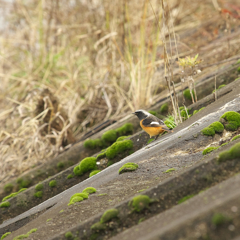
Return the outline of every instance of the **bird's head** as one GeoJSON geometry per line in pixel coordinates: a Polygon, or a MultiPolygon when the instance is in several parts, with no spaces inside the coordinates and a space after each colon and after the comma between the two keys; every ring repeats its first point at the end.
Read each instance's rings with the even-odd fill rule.
{"type": "Polygon", "coordinates": [[[137,110],[131,114],[133,114],[136,115],[139,119],[140,120],[144,119],[149,116],[151,115],[151,114],[144,110],[139,109],[141,110],[137,110]]]}

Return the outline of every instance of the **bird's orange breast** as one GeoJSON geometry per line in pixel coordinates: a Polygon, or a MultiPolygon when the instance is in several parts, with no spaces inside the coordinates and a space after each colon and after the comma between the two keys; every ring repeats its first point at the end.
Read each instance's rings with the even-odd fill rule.
{"type": "Polygon", "coordinates": [[[150,136],[150,137],[158,135],[163,132],[165,131],[161,128],[163,127],[147,127],[142,124],[143,119],[142,121],[141,119],[140,124],[140,125],[144,131],[148,133],[150,136]]]}

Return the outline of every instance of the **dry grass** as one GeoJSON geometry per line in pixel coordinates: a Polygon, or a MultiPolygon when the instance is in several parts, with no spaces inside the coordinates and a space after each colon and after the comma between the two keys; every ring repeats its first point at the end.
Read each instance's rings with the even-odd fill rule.
{"type": "MultiPolygon", "coordinates": [[[[40,0],[16,1],[12,4],[2,1],[0,3],[4,12],[5,23],[1,31],[0,76],[1,80],[0,93],[0,105],[1,109],[0,118],[1,127],[0,138],[0,182],[6,182],[10,177],[15,176],[59,153],[71,140],[71,131],[78,138],[93,125],[110,118],[119,118],[138,108],[146,108],[155,103],[162,91],[167,88],[165,80],[166,74],[171,80],[171,86],[174,80],[173,76],[178,70],[175,58],[182,57],[189,55],[194,56],[197,52],[204,59],[206,64],[218,61],[229,57],[238,51],[237,37],[230,38],[224,29],[231,30],[238,19],[230,14],[227,18],[225,12],[219,17],[218,11],[211,2],[194,1],[184,0],[180,1],[170,0],[163,11],[160,0],[118,1],[84,1],[40,0]],[[214,41],[220,33],[226,34],[226,41],[219,45],[216,55],[211,54],[215,45],[210,44],[208,49],[204,50],[205,45],[214,41]],[[166,55],[164,56],[164,47],[169,59],[168,74],[166,70],[166,55]],[[42,112],[35,112],[40,100],[42,103],[42,112]],[[218,19],[224,24],[219,26],[213,22],[214,18],[218,19]],[[51,98],[51,94],[58,98],[56,107],[51,98]],[[49,95],[42,95],[46,88],[50,91],[49,95]],[[189,28],[193,33],[184,35],[189,28]],[[176,42],[173,34],[176,33],[176,42]],[[159,19],[158,25],[155,19],[159,19]]],[[[233,9],[226,1],[220,1],[219,5],[233,9]]],[[[233,6],[237,5],[232,1],[233,6]]]]}

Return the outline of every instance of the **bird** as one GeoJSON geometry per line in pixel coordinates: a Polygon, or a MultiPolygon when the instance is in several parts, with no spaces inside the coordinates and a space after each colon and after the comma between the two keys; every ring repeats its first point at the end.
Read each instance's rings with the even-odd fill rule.
{"type": "Polygon", "coordinates": [[[140,125],[143,130],[149,134],[150,138],[154,136],[155,136],[155,141],[163,132],[167,131],[168,132],[172,132],[164,123],[163,121],[155,116],[144,110],[140,109],[141,110],[136,110],[136,111],[132,113],[138,117],[140,121],[140,125]]]}

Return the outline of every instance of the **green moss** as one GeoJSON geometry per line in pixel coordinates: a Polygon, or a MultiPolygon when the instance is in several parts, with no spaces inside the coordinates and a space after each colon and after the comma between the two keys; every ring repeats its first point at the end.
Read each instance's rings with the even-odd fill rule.
{"type": "Polygon", "coordinates": [[[42,198],[43,194],[43,192],[41,191],[39,191],[35,193],[34,196],[38,198],[42,198]]]}
{"type": "Polygon", "coordinates": [[[9,195],[3,198],[2,201],[3,202],[10,198],[14,197],[20,193],[21,192],[26,190],[28,188],[23,188],[18,191],[19,192],[12,193],[9,195]]]}
{"type": "Polygon", "coordinates": [[[155,111],[150,110],[149,113],[155,116],[157,115],[157,112],[155,111]]]}
{"type": "Polygon", "coordinates": [[[85,158],[81,161],[79,165],[75,167],[73,171],[75,175],[79,175],[79,176],[89,171],[97,169],[96,168],[96,162],[97,158],[93,157],[88,157],[86,158],[85,158]]]}
{"type": "Polygon", "coordinates": [[[207,127],[202,130],[201,132],[205,135],[210,136],[214,136],[216,132],[217,133],[222,133],[224,129],[224,127],[222,123],[217,121],[211,124],[207,127]]]}
{"type": "Polygon", "coordinates": [[[17,184],[18,183],[20,188],[26,188],[30,186],[31,182],[31,180],[27,178],[18,178],[17,180],[17,184]]]}
{"type": "Polygon", "coordinates": [[[127,136],[122,136],[118,138],[117,138],[116,142],[125,140],[125,139],[130,137],[131,135],[127,136]]]}
{"type": "Polygon", "coordinates": [[[37,228],[33,228],[35,229],[31,229],[27,234],[23,234],[15,237],[13,240],[18,240],[26,238],[28,238],[30,234],[36,232],[37,230],[37,228]]]}
{"type": "Polygon", "coordinates": [[[114,162],[110,160],[109,160],[107,164],[107,167],[112,166],[110,165],[114,164],[114,162]]]}
{"type": "Polygon", "coordinates": [[[147,143],[148,144],[152,142],[153,141],[155,140],[150,138],[147,143]]]}
{"type": "Polygon", "coordinates": [[[5,183],[4,190],[7,194],[8,193],[12,192],[14,186],[12,185],[14,184],[8,183],[6,185],[5,183]]]}
{"type": "Polygon", "coordinates": [[[55,187],[57,185],[57,181],[55,180],[53,180],[49,182],[49,187],[55,187]]]}
{"type": "Polygon", "coordinates": [[[122,141],[116,142],[112,144],[109,148],[107,148],[106,152],[106,156],[108,159],[112,159],[118,155],[118,154],[123,152],[127,150],[129,150],[133,148],[133,142],[130,140],[124,140],[122,141]]]}
{"type": "Polygon", "coordinates": [[[237,71],[240,72],[240,67],[239,68],[238,66],[237,71]]]}
{"type": "Polygon", "coordinates": [[[171,116],[168,116],[168,118],[166,118],[164,122],[167,127],[171,129],[175,128],[176,126],[176,124],[173,116],[169,115],[171,116]]]}
{"type": "Polygon", "coordinates": [[[100,172],[102,171],[100,170],[93,170],[89,175],[89,177],[91,177],[95,175],[100,172]]]}
{"type": "Polygon", "coordinates": [[[220,147],[209,147],[204,149],[202,154],[205,155],[219,148],[220,147]]]}
{"type": "Polygon", "coordinates": [[[58,170],[59,169],[63,169],[64,167],[64,163],[63,162],[59,162],[57,165],[58,170]]]}
{"type": "Polygon", "coordinates": [[[39,191],[43,189],[43,185],[44,184],[40,183],[36,185],[35,188],[38,192],[39,191]]]}
{"type": "Polygon", "coordinates": [[[10,203],[7,201],[0,203],[0,208],[5,208],[10,207],[10,203]]]}
{"type": "Polygon", "coordinates": [[[121,174],[125,172],[134,171],[138,168],[138,164],[134,163],[130,163],[132,162],[128,163],[127,163],[122,166],[119,170],[119,174],[121,174]]]}
{"type": "Polygon", "coordinates": [[[70,231],[65,233],[65,238],[69,239],[73,239],[75,237],[73,235],[70,231]]]}
{"type": "Polygon", "coordinates": [[[238,135],[234,137],[230,140],[233,141],[237,139],[240,138],[240,135],[238,135]]]}
{"type": "Polygon", "coordinates": [[[48,218],[46,222],[48,222],[52,220],[52,218],[49,219],[48,218]]]}
{"type": "Polygon", "coordinates": [[[119,136],[123,136],[128,134],[132,134],[133,132],[133,125],[131,123],[127,123],[125,124],[119,128],[116,129],[116,131],[119,136]]]}
{"type": "Polygon", "coordinates": [[[145,220],[144,216],[143,218],[140,218],[138,222],[138,224],[139,224],[145,220]]]}
{"type": "Polygon", "coordinates": [[[128,206],[129,205],[133,210],[133,211],[140,212],[146,208],[148,208],[150,203],[151,203],[151,199],[146,195],[139,195],[135,197],[129,202],[128,206]]]}
{"type": "Polygon", "coordinates": [[[194,115],[204,109],[206,107],[202,107],[202,108],[198,110],[194,110],[193,115],[194,115]]]}
{"type": "Polygon", "coordinates": [[[65,211],[63,209],[58,212],[61,213],[65,211]]]}
{"type": "Polygon", "coordinates": [[[80,202],[84,200],[83,198],[79,196],[74,196],[76,197],[72,198],[68,205],[69,206],[77,202],[80,202]]]}
{"type": "Polygon", "coordinates": [[[220,153],[217,161],[220,163],[220,162],[224,162],[228,160],[237,159],[239,159],[240,157],[240,142],[236,144],[230,149],[230,150],[222,152],[223,153],[220,153]]]}
{"type": "Polygon", "coordinates": [[[96,189],[92,187],[88,187],[86,188],[81,192],[84,193],[91,194],[96,192],[96,189]]]}
{"type": "Polygon", "coordinates": [[[184,197],[178,201],[178,204],[180,204],[191,198],[195,196],[196,195],[188,195],[184,197]]]}
{"type": "Polygon", "coordinates": [[[105,193],[97,195],[98,196],[106,196],[107,194],[108,193],[105,193]]]}
{"type": "Polygon", "coordinates": [[[227,145],[228,143],[227,141],[225,144],[224,142],[221,146],[221,147],[227,145]]]}
{"type": "Polygon", "coordinates": [[[116,141],[117,137],[117,133],[116,130],[110,130],[108,131],[104,133],[103,133],[102,137],[101,137],[103,141],[112,143],[116,141]]]}
{"type": "Polygon", "coordinates": [[[215,213],[212,218],[211,220],[213,225],[215,225],[217,227],[221,225],[230,221],[231,221],[231,219],[223,214],[219,213],[215,213]]]}
{"type": "Polygon", "coordinates": [[[120,212],[116,209],[110,209],[106,211],[105,211],[100,220],[101,223],[105,223],[108,222],[114,218],[117,218],[119,213],[120,212]]]}
{"type": "MultiPolygon", "coordinates": [[[[191,101],[192,101],[192,96],[191,98],[190,90],[188,89],[184,91],[183,94],[185,98],[191,101]]],[[[192,92],[193,96],[193,97],[195,101],[195,95],[193,90],[192,92]]]]}
{"type": "Polygon", "coordinates": [[[98,231],[105,230],[106,229],[106,225],[100,222],[98,222],[94,224],[91,226],[91,229],[94,231],[98,231]]]}
{"type": "Polygon", "coordinates": [[[233,131],[237,130],[238,127],[240,127],[240,114],[236,112],[232,111],[230,111],[225,113],[221,116],[220,121],[221,122],[223,123],[225,128],[227,129],[225,130],[233,131]]]}
{"type": "MultiPolygon", "coordinates": [[[[185,108],[187,109],[185,109],[183,106],[183,108],[180,112],[181,117],[184,119],[189,119],[187,118],[191,116],[190,113],[190,109],[185,108]]],[[[181,110],[181,107],[180,108],[181,110]]]]}
{"type": "Polygon", "coordinates": [[[1,236],[1,240],[2,240],[7,237],[7,236],[11,234],[11,232],[8,232],[6,233],[1,236]]]}
{"type": "Polygon", "coordinates": [[[76,197],[80,197],[84,199],[88,199],[88,193],[77,193],[73,195],[72,195],[70,199],[70,203],[72,200],[73,199],[76,197]]]}
{"type": "Polygon", "coordinates": [[[173,168],[171,168],[166,171],[165,172],[165,173],[169,173],[173,171],[175,171],[175,169],[173,168]]]}
{"type": "Polygon", "coordinates": [[[97,160],[99,160],[106,157],[106,152],[105,151],[97,155],[97,160]]]}
{"type": "Polygon", "coordinates": [[[67,177],[67,179],[69,179],[73,178],[73,175],[71,174],[70,173],[67,177]]]}
{"type": "Polygon", "coordinates": [[[168,112],[168,105],[169,104],[165,103],[160,107],[160,113],[163,114],[168,112]]]}

